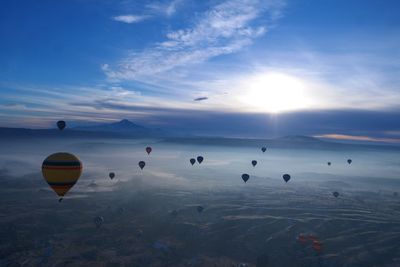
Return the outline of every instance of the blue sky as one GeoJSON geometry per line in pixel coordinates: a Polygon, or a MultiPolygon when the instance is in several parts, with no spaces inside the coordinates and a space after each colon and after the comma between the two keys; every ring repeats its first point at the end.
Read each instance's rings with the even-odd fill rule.
{"type": "Polygon", "coordinates": [[[370,138],[399,141],[400,137],[400,99],[400,21],[398,1],[237,0],[93,1],[74,0],[66,1],[13,1],[0,2],[0,93],[0,126],[44,128],[54,126],[54,121],[60,118],[68,120],[72,125],[119,120],[125,118],[150,126],[179,129],[213,135],[267,137],[285,134],[327,135],[340,138],[370,138]],[[295,121],[298,128],[287,122],[295,121]]]}

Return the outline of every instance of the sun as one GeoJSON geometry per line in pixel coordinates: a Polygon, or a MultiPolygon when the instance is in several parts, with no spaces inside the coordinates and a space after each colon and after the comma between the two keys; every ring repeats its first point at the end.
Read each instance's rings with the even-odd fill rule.
{"type": "Polygon", "coordinates": [[[249,109],[253,111],[262,112],[279,113],[279,112],[303,109],[305,109],[311,106],[311,98],[306,95],[305,84],[298,78],[286,74],[278,73],[266,73],[262,74],[259,74],[246,81],[243,85],[246,89],[242,89],[240,94],[237,99],[249,109]]]}

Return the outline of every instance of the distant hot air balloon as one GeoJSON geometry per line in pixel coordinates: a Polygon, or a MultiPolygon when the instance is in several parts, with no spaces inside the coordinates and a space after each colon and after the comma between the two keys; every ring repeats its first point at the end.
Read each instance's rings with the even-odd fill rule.
{"type": "Polygon", "coordinates": [[[140,161],[138,164],[141,169],[142,169],[142,171],[145,166],[146,165],[144,161],[140,161]]]}
{"type": "Polygon", "coordinates": [[[322,243],[320,241],[316,240],[314,240],[312,246],[313,249],[318,253],[320,253],[322,249],[322,243]]]}
{"type": "Polygon", "coordinates": [[[150,147],[146,147],[146,151],[149,155],[152,151],[152,148],[150,147]]]}
{"type": "Polygon", "coordinates": [[[66,122],[62,120],[61,120],[57,122],[57,126],[59,130],[63,130],[66,126],[66,122]]]}
{"type": "Polygon", "coordinates": [[[202,156],[198,156],[197,159],[198,163],[201,164],[203,162],[204,158],[202,156]]]}
{"type": "Polygon", "coordinates": [[[348,159],[347,162],[349,164],[353,163],[352,162],[352,159],[348,159]]]}
{"type": "Polygon", "coordinates": [[[102,216],[98,216],[94,218],[94,222],[97,228],[100,228],[102,225],[104,221],[104,218],[102,216]]]}
{"type": "Polygon", "coordinates": [[[331,162],[327,162],[327,165],[330,166],[331,166],[331,162]]]}
{"type": "Polygon", "coordinates": [[[257,161],[256,160],[252,160],[252,162],[251,162],[254,168],[257,164],[257,161]]]}
{"type": "Polygon", "coordinates": [[[192,158],[190,160],[191,165],[194,165],[196,161],[196,159],[192,158]]]}
{"type": "Polygon", "coordinates": [[[261,149],[263,153],[266,152],[267,147],[266,149],[266,147],[262,147],[261,149]]]}
{"type": "Polygon", "coordinates": [[[284,181],[287,183],[291,178],[292,177],[288,174],[284,174],[283,177],[284,181]]]}
{"type": "Polygon", "coordinates": [[[178,215],[178,211],[177,210],[173,210],[172,212],[171,210],[171,214],[174,218],[175,217],[178,215]]]}
{"type": "Polygon", "coordinates": [[[115,177],[115,173],[114,172],[110,172],[109,174],[109,178],[112,179],[115,177]]]}
{"type": "Polygon", "coordinates": [[[75,184],[81,175],[82,171],[82,164],[80,160],[74,155],[69,153],[61,152],[60,153],[56,153],[49,156],[43,161],[42,168],[42,174],[45,180],[56,193],[60,197],[59,201],[61,201],[64,196],[75,184]]]}
{"type": "Polygon", "coordinates": [[[198,212],[198,213],[202,213],[204,209],[202,206],[197,206],[197,208],[196,208],[198,212]]]}
{"type": "Polygon", "coordinates": [[[336,199],[339,195],[339,193],[335,191],[334,193],[333,191],[333,195],[336,199]]]}
{"type": "Polygon", "coordinates": [[[249,179],[250,178],[249,174],[245,174],[247,173],[243,174],[241,175],[243,176],[241,176],[244,182],[246,183],[249,179]]]}
{"type": "Polygon", "coordinates": [[[307,237],[303,234],[299,234],[297,238],[297,239],[300,243],[305,244],[307,241],[307,237]]]}
{"type": "Polygon", "coordinates": [[[308,233],[308,240],[314,241],[318,240],[315,234],[310,233],[309,235],[308,233]]]}

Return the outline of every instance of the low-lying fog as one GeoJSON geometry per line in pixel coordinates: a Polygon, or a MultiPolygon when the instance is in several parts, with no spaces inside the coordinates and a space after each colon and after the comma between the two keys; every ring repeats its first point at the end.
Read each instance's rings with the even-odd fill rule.
{"type": "Polygon", "coordinates": [[[341,150],[268,148],[264,154],[258,146],[205,146],[167,143],[160,140],[74,139],[39,139],[1,140],[0,145],[1,212],[0,223],[0,266],[400,266],[400,187],[400,150],[383,148],[369,149],[349,147],[341,150]],[[46,156],[56,152],[70,152],[79,157],[83,164],[83,174],[61,203],[42,178],[41,165],[46,156]],[[323,247],[319,252],[312,248],[312,240],[302,243],[298,238],[301,234],[316,236],[323,247]],[[204,156],[204,163],[191,165],[188,159],[204,156]],[[104,220],[98,229],[92,220],[100,215],[104,220]],[[287,172],[292,179],[286,184],[281,177],[287,172]],[[240,176],[245,172],[251,176],[246,184],[240,176]],[[147,164],[142,171],[138,166],[140,159],[147,164]],[[153,152],[147,156],[145,146],[152,146],[153,152]],[[107,175],[114,171],[116,176],[112,181],[107,175]],[[253,168],[251,160],[257,160],[258,164],[253,168]],[[338,199],[331,194],[335,191],[339,193],[338,199]],[[205,209],[198,213],[197,206],[201,206],[205,209]],[[353,159],[349,165],[346,159],[353,159]]]}

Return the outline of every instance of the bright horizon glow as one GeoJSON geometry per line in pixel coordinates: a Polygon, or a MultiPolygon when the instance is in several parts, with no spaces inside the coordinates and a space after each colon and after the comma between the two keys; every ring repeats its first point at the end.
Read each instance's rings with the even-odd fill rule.
{"type": "Polygon", "coordinates": [[[258,112],[280,113],[279,112],[296,110],[309,108],[312,102],[310,96],[307,96],[304,83],[300,79],[286,74],[273,72],[275,73],[265,73],[256,75],[243,85],[243,87],[248,87],[248,89],[241,89],[246,92],[237,99],[249,108],[258,112]]]}

